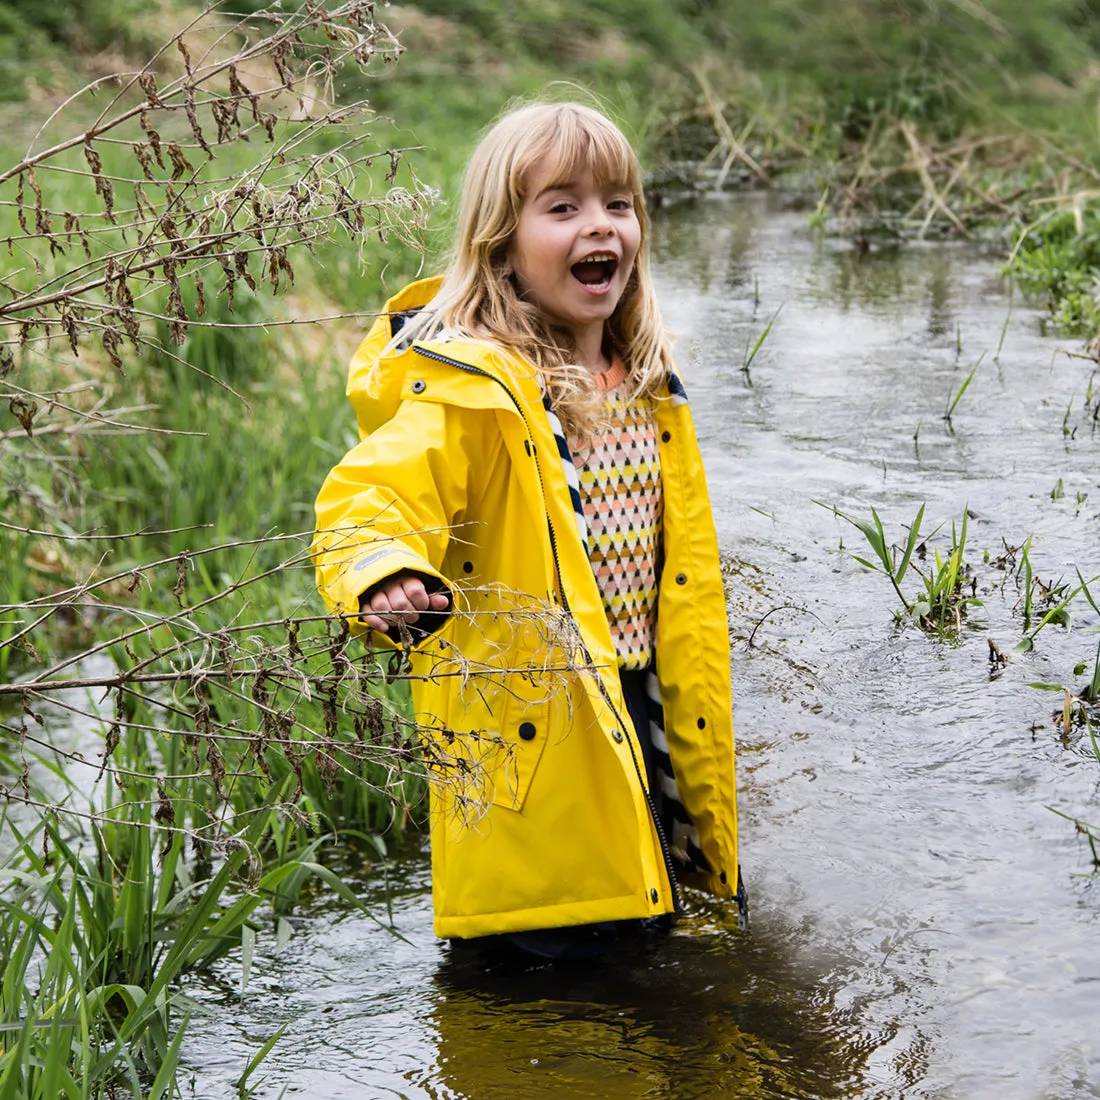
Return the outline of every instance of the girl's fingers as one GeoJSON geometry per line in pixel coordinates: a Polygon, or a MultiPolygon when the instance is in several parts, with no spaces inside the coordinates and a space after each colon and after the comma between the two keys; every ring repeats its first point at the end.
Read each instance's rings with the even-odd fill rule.
{"type": "Polygon", "coordinates": [[[451,605],[448,595],[442,592],[428,593],[421,578],[412,576],[397,576],[369,596],[369,599],[360,600],[360,615],[363,622],[373,629],[387,634],[391,625],[400,619],[411,625],[417,622],[422,611],[444,611],[451,605]]]}
{"type": "Polygon", "coordinates": [[[417,609],[414,603],[400,585],[389,588],[385,593],[388,598],[389,609],[396,614],[407,617],[411,614],[415,618],[417,609]]]}
{"type": "Polygon", "coordinates": [[[430,606],[429,597],[422,580],[416,577],[406,577],[399,580],[400,592],[408,602],[410,607],[420,610],[427,610],[430,606]]]}

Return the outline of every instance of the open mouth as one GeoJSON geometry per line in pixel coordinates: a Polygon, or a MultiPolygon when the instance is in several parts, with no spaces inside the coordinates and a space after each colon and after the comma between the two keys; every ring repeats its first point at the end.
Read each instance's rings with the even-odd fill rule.
{"type": "Polygon", "coordinates": [[[610,285],[618,265],[618,259],[609,253],[589,257],[571,266],[571,271],[574,277],[587,289],[591,291],[602,291],[607,289],[610,285]]]}

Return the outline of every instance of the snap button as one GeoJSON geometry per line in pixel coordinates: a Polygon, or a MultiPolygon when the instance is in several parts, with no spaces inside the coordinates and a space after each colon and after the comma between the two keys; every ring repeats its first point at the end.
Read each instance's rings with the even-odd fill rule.
{"type": "Polygon", "coordinates": [[[464,572],[468,574],[473,571],[473,563],[470,561],[465,561],[462,567],[464,572]]]}
{"type": "Polygon", "coordinates": [[[621,743],[623,740],[623,734],[619,729],[615,729],[612,734],[613,738],[616,743],[621,743]]]}
{"type": "Polygon", "coordinates": [[[663,442],[669,442],[671,438],[671,433],[667,430],[662,433],[661,438],[663,442]]]}
{"type": "Polygon", "coordinates": [[[705,728],[706,724],[705,718],[701,717],[697,719],[697,728],[701,730],[705,728]]]}
{"type": "Polygon", "coordinates": [[[655,905],[659,899],[659,894],[656,888],[652,888],[650,892],[650,899],[655,905]]]}
{"type": "Polygon", "coordinates": [[[415,394],[421,394],[426,388],[426,383],[421,379],[416,379],[411,384],[411,392],[415,394]]]}
{"type": "Polygon", "coordinates": [[[727,884],[727,873],[724,871],[722,871],[719,876],[721,884],[727,884]]]}
{"type": "Polygon", "coordinates": [[[523,722],[519,727],[518,733],[520,738],[526,741],[533,740],[536,735],[536,727],[530,722],[523,722]]]}
{"type": "Polygon", "coordinates": [[[682,573],[678,573],[675,578],[675,580],[678,585],[682,585],[686,584],[687,580],[686,574],[682,573]]]}

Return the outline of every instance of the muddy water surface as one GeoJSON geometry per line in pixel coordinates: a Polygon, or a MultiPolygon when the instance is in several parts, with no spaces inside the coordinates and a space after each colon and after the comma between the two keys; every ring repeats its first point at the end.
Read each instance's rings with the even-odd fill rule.
{"type": "MultiPolygon", "coordinates": [[[[227,1097],[250,1054],[282,1023],[289,1026],[256,1078],[259,1097],[378,1098],[600,1098],[839,1097],[1100,1097],[1100,896],[1088,847],[1056,810],[1100,823],[1100,765],[1078,733],[1062,738],[1050,718],[1058,697],[1027,686],[1032,680],[1074,683],[1073,666],[1096,653],[1095,614],[1080,600],[1070,630],[1052,626],[993,678],[987,639],[1010,653],[1022,630],[1012,576],[982,561],[1033,536],[1031,562],[1044,581],[1100,573],[1100,442],[1083,407],[1090,365],[1055,352],[1069,343],[1042,335],[1037,313],[1011,304],[994,259],[971,245],[914,246],[865,254],[810,238],[804,217],[773,197],[751,196],[674,208],[657,225],[656,268],[662,304],[676,332],[708,470],[726,567],[733,639],[744,867],[754,906],[751,932],[738,934],[727,914],[702,903],[667,940],[644,941],[593,968],[485,972],[433,939],[426,855],[413,852],[391,870],[389,902],[403,940],[328,900],[305,910],[286,949],[259,959],[243,1000],[232,964],[217,981],[191,986],[199,1008],[186,1049],[193,1097],[227,1097]],[[958,640],[936,640],[893,622],[897,601],[887,581],[860,568],[841,548],[865,554],[860,535],[814,501],[867,517],[874,506],[896,539],[923,502],[929,528],[970,511],[968,546],[983,601],[958,640]],[[941,417],[951,394],[984,355],[948,429],[941,417]],[[777,309],[774,328],[746,376],[744,356],[777,309]]],[[[387,899],[377,875],[360,887],[383,916],[387,899]]]]}

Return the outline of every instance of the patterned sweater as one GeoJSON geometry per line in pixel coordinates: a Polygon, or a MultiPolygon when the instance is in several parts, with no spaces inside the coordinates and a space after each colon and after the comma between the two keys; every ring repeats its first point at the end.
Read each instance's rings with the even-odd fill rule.
{"type": "Polygon", "coordinates": [[[628,396],[627,370],[616,356],[610,369],[595,378],[607,401],[606,416],[589,443],[571,439],[569,443],[578,476],[580,496],[588,529],[589,556],[601,593],[621,668],[642,670],[652,662],[657,610],[657,575],[662,517],[662,485],[656,438],[654,399],[628,396]]]}

